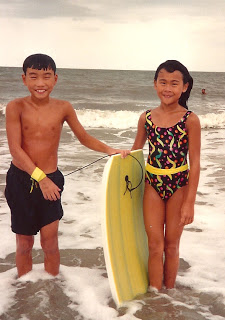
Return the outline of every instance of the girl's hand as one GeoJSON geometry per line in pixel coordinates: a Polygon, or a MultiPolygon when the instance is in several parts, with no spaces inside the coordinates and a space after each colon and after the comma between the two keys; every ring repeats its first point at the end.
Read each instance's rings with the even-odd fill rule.
{"type": "Polygon", "coordinates": [[[184,203],[181,208],[181,218],[180,225],[183,226],[190,224],[194,221],[194,203],[192,203],[184,202],[184,203]]]}

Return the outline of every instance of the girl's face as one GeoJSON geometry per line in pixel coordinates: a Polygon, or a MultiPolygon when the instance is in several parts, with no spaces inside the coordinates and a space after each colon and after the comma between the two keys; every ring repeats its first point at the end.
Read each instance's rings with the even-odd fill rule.
{"type": "Polygon", "coordinates": [[[165,69],[161,69],[158,74],[158,78],[154,82],[154,86],[158,96],[160,99],[162,104],[167,105],[173,105],[178,104],[179,99],[182,93],[186,91],[188,87],[188,83],[184,84],[183,80],[183,76],[181,72],[177,70],[171,73],[166,71],[165,69]]]}

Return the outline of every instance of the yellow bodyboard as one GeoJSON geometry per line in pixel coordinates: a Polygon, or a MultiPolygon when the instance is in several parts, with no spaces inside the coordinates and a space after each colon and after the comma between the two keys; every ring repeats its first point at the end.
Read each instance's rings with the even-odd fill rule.
{"type": "Polygon", "coordinates": [[[146,292],[148,287],[148,275],[147,271],[148,257],[148,252],[147,239],[144,226],[143,215],[144,170],[145,164],[142,150],[133,151],[123,160],[120,155],[113,155],[106,164],[103,175],[103,183],[104,205],[102,224],[103,246],[106,265],[112,296],[117,305],[120,306],[123,302],[134,299],[138,294],[142,294],[146,292]]]}

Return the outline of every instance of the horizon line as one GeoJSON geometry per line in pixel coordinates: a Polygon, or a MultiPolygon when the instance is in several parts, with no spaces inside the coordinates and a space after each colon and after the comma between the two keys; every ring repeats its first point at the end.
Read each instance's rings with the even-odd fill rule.
{"type": "MultiPolygon", "coordinates": [[[[129,71],[146,72],[155,72],[155,70],[147,69],[120,69],[102,68],[90,68],[68,67],[56,67],[56,70],[60,69],[75,70],[88,70],[105,71],[129,71]]],[[[188,72],[199,72],[216,73],[225,73],[225,71],[209,71],[203,70],[191,70],[188,72]]],[[[1,66],[0,64],[0,68],[20,68],[22,71],[22,65],[21,67],[15,66],[1,66]]]]}

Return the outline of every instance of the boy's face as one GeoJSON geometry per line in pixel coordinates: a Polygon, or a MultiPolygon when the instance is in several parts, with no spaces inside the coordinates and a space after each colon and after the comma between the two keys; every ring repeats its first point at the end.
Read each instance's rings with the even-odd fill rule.
{"type": "Polygon", "coordinates": [[[30,92],[32,97],[39,100],[43,100],[49,98],[49,96],[53,89],[57,81],[58,77],[51,68],[46,70],[43,69],[39,70],[31,68],[27,68],[27,70],[26,74],[23,74],[22,77],[24,83],[27,87],[30,92]]]}

